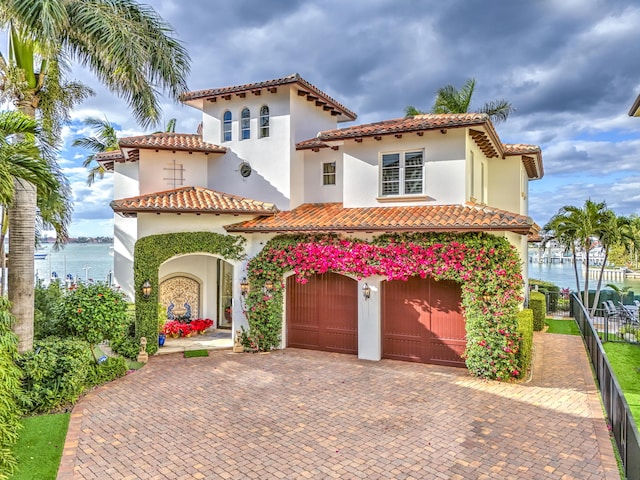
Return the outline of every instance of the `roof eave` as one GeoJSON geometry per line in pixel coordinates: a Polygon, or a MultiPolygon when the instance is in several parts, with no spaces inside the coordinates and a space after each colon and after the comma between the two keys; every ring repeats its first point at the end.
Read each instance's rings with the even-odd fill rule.
{"type": "Polygon", "coordinates": [[[261,228],[251,227],[247,228],[237,227],[233,225],[224,226],[226,231],[236,233],[300,233],[304,232],[315,233],[348,232],[395,232],[400,233],[423,232],[434,232],[465,233],[499,231],[505,231],[525,235],[529,235],[534,229],[534,225],[517,227],[511,226],[460,227],[462,226],[440,227],[365,227],[360,226],[354,227],[344,227],[340,226],[332,227],[301,227],[297,228],[285,227],[261,228]]]}
{"type": "Polygon", "coordinates": [[[636,117],[640,116],[640,95],[638,95],[635,100],[631,108],[628,113],[629,116],[636,117]]]}

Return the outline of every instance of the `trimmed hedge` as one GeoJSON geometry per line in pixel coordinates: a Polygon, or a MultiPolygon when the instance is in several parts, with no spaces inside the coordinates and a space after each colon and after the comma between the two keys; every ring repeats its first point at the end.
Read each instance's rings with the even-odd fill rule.
{"type": "Polygon", "coordinates": [[[544,327],[544,322],[546,310],[546,300],[545,295],[539,292],[531,291],[529,298],[529,306],[533,313],[533,331],[542,331],[544,327]]]}
{"type": "Polygon", "coordinates": [[[519,348],[518,356],[520,367],[520,378],[524,377],[530,366],[533,344],[533,323],[534,315],[532,309],[525,309],[517,313],[518,333],[521,339],[520,350],[519,348]]]}

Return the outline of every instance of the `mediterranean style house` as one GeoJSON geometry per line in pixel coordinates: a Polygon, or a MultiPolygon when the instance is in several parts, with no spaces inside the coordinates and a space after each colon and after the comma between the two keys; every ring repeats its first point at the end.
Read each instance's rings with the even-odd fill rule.
{"type": "MultiPolygon", "coordinates": [[[[356,114],[297,74],[273,80],[185,93],[182,102],[202,112],[202,124],[198,134],[160,133],[120,139],[120,151],[99,154],[99,162],[114,174],[115,249],[115,281],[133,299],[139,286],[134,283],[134,246],[141,238],[183,232],[184,242],[193,231],[245,237],[245,257],[238,261],[203,252],[178,253],[159,265],[156,286],[162,307],[179,316],[189,309],[192,317],[213,318],[216,327],[236,329],[247,325],[242,302],[248,263],[272,237],[285,233],[333,233],[345,237],[366,239],[392,232],[486,232],[506,238],[519,252],[526,280],[527,238],[538,230],[528,213],[528,182],[543,177],[542,153],[538,146],[502,143],[488,116],[481,114],[430,114],[338,128],[338,123],[355,121],[356,114]]],[[[458,286],[418,279],[392,290],[383,277],[354,278],[329,272],[304,285],[285,277],[286,286],[281,345],[354,353],[364,359],[392,358],[459,365],[465,334],[458,286]],[[412,313],[392,327],[383,319],[401,311],[409,295],[422,295],[427,287],[433,308],[426,309],[435,323],[439,314],[449,322],[442,335],[450,353],[415,353],[393,335],[417,320],[412,313]]],[[[423,352],[429,333],[417,335],[412,342],[423,352]]]]}

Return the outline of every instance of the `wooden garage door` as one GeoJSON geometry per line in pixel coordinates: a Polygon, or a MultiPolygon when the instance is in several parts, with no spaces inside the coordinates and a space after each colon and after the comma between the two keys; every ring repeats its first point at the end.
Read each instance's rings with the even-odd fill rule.
{"type": "Polygon", "coordinates": [[[356,280],[334,273],[326,273],[321,275],[313,275],[305,285],[297,282],[294,277],[288,277],[287,282],[286,298],[287,346],[345,353],[357,354],[357,300],[358,288],[356,280]]]}
{"type": "Polygon", "coordinates": [[[460,306],[461,290],[457,283],[449,281],[437,281],[412,277],[407,281],[387,281],[382,283],[381,307],[382,311],[383,358],[465,367],[464,361],[461,357],[466,345],[466,336],[465,323],[460,306]]]}

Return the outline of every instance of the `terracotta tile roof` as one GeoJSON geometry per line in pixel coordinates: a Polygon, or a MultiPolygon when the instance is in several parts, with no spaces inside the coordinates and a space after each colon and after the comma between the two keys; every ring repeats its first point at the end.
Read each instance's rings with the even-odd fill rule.
{"type": "Polygon", "coordinates": [[[360,138],[430,130],[472,126],[477,125],[485,125],[493,129],[487,114],[468,113],[466,114],[426,114],[410,117],[400,118],[320,132],[316,138],[311,139],[297,143],[296,148],[300,150],[311,148],[318,142],[360,138]]]}
{"type": "Polygon", "coordinates": [[[304,204],[290,211],[279,212],[274,216],[266,218],[258,218],[226,226],[228,232],[335,232],[344,231],[348,232],[359,231],[445,231],[466,232],[489,231],[508,231],[525,234],[540,230],[530,217],[494,208],[474,204],[421,206],[346,208],[340,203],[326,203],[324,204],[304,204]]]}
{"type": "Polygon", "coordinates": [[[105,170],[109,171],[113,171],[114,166],[114,162],[124,162],[124,156],[120,150],[114,150],[116,151],[102,152],[96,153],[94,156],[95,161],[99,163],[105,170]]]}
{"type": "Polygon", "coordinates": [[[134,148],[164,150],[174,150],[210,153],[226,153],[227,149],[224,147],[202,141],[202,135],[194,134],[168,133],[156,133],[154,134],[123,138],[118,141],[121,148],[134,148]]]}
{"type": "Polygon", "coordinates": [[[356,114],[316,87],[302,78],[299,74],[296,73],[285,77],[254,83],[188,92],[183,94],[180,98],[182,102],[187,102],[200,99],[205,99],[214,101],[219,97],[234,95],[242,95],[248,92],[259,94],[262,90],[274,89],[280,86],[295,84],[299,85],[298,95],[302,96],[306,96],[308,101],[314,101],[316,106],[321,107],[327,111],[331,111],[331,114],[345,116],[337,121],[351,121],[357,118],[356,114]]]}
{"type": "Polygon", "coordinates": [[[541,151],[540,147],[536,145],[518,144],[503,144],[504,154],[509,155],[534,154],[542,152],[541,151]]]}
{"type": "Polygon", "coordinates": [[[167,191],[116,200],[111,202],[111,206],[114,211],[124,216],[134,216],[138,213],[195,213],[230,214],[273,215],[278,211],[275,205],[215,191],[200,187],[190,186],[167,191]]]}

